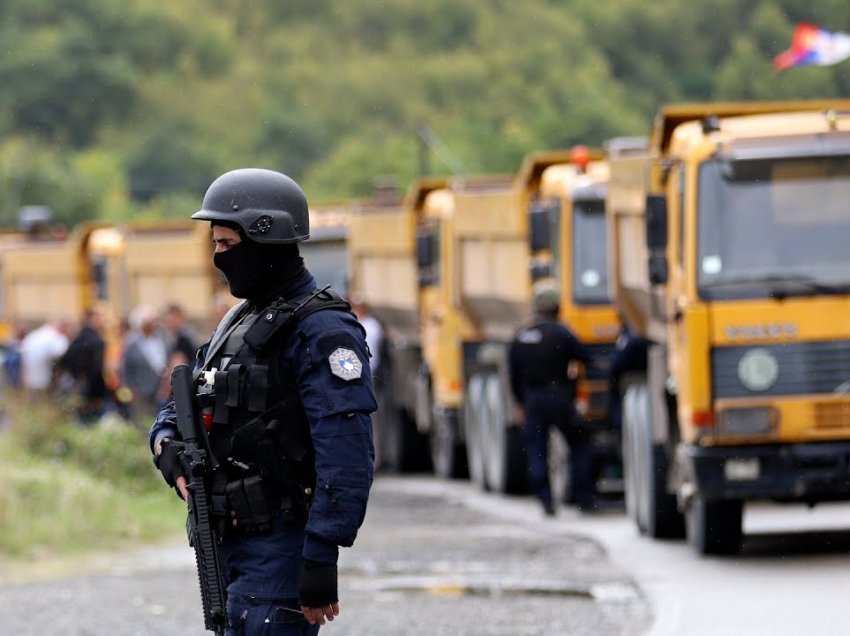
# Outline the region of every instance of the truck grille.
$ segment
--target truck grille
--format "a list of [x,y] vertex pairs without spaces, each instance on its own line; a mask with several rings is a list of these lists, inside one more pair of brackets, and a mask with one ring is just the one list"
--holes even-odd
[[814,404],[814,428],[827,431],[850,430],[850,402],[843,401],[841,402],[820,402]]
[[[792,395],[850,393],[850,341],[844,340],[724,347],[712,348],[711,355],[712,381],[715,398],[725,398],[763,396],[785,396]],[[753,348],[765,349],[771,352],[778,362],[778,376],[774,385],[766,390],[755,392],[748,389],[742,384],[738,376],[738,364],[742,356]]]

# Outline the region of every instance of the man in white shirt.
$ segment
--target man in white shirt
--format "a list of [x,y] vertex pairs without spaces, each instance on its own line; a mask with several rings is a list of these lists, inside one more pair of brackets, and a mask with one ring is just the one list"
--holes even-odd
[[38,397],[48,394],[53,387],[55,363],[68,348],[71,329],[70,321],[63,319],[49,321],[28,333],[21,341],[20,348],[22,363],[22,384],[28,395]]

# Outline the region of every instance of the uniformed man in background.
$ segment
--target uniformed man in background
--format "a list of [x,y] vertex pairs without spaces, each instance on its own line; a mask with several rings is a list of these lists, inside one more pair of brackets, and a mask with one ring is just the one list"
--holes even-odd
[[[227,475],[227,530],[219,547],[226,585],[227,635],[317,634],[320,625],[338,615],[337,564],[339,546],[351,546],[364,517],[374,469],[374,452],[370,414],[376,407],[364,330],[342,298],[318,289],[299,253],[297,243],[309,237],[308,204],[299,184],[281,173],[260,169],[240,169],[223,174],[211,184],[194,219],[211,223],[215,266],[224,274],[233,297],[246,299],[223,316],[210,341],[200,348],[194,373],[216,378],[209,436],[212,450]],[[187,497],[173,400],[160,411],[149,436],[156,463],[167,483]],[[299,308],[293,320],[278,329],[269,307]],[[271,521],[242,503],[259,499],[271,514]]]
[[589,366],[591,360],[587,349],[558,317],[560,306],[558,293],[554,286],[542,285],[535,289],[533,302],[535,314],[530,323],[518,330],[509,348],[509,369],[511,392],[521,410],[523,440],[527,455],[528,475],[530,490],[540,501],[546,514],[551,517],[556,511],[549,478],[548,453],[550,430],[555,428],[565,435],[570,451],[569,471],[572,500],[580,510],[588,510],[594,507],[595,488],[592,472],[592,460],[580,417],[575,408],[576,379],[570,364],[577,361]]

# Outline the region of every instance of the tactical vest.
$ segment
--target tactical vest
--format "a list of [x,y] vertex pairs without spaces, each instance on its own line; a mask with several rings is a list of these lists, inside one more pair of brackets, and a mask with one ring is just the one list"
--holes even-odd
[[283,347],[298,321],[317,311],[332,309],[350,311],[350,305],[340,296],[326,287],[286,301],[279,299],[263,310],[235,311],[219,325],[211,339],[205,364],[198,377],[202,415],[213,420],[209,435],[211,449],[224,470],[229,522],[245,533],[263,532],[278,511],[291,515],[305,512],[309,506],[315,484],[315,461],[308,419],[299,398],[292,361],[281,361]]

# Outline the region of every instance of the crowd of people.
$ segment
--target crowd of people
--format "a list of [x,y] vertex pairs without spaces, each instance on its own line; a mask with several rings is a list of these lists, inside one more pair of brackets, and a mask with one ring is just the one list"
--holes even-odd
[[32,402],[52,401],[71,411],[80,425],[91,425],[107,414],[116,414],[128,422],[146,426],[169,394],[170,371],[175,364],[193,362],[197,349],[198,340],[182,306],[172,302],[160,312],[148,305],[137,306],[110,331],[104,311],[95,308],[87,310],[77,324],[68,317],[60,317],[35,325],[21,325],[2,347],[3,386]]

